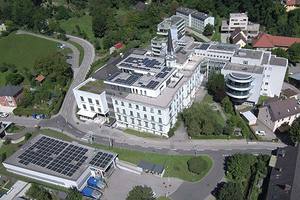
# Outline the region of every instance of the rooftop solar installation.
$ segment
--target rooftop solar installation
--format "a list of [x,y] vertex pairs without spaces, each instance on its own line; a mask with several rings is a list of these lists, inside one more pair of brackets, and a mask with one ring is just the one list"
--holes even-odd
[[39,172],[53,175],[57,176],[68,177],[71,179],[76,179],[91,165],[100,169],[105,170],[110,165],[117,155],[109,152],[103,151],[86,146],[78,144],[67,142],[46,136],[42,135],[38,135],[27,143],[9,158],[5,160],[5,163]]
[[132,68],[144,70],[150,71],[149,70],[161,69],[162,62],[160,61],[156,58],[139,56],[137,55],[131,55],[124,60],[119,63],[119,66],[122,67],[128,68]]

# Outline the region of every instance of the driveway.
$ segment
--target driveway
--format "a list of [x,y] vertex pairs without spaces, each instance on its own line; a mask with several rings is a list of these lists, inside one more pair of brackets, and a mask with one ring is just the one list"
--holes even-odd
[[272,139],[276,139],[277,137],[271,129],[264,125],[261,121],[257,119],[257,121],[255,125],[251,126],[251,128],[255,134],[255,131],[265,131],[266,135],[264,136],[260,136],[263,140],[267,140],[271,141]]
[[178,187],[182,184],[181,180],[174,178],[161,178],[153,175],[147,174],[138,175],[121,169],[116,169],[112,176],[108,180],[108,187],[104,191],[104,195],[102,199],[105,200],[125,200],[129,192],[134,186],[141,185],[145,185],[152,188],[156,196],[167,196],[177,190]]

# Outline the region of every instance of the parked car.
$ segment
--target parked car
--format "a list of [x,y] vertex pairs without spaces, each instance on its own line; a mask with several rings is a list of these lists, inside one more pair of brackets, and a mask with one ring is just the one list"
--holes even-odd
[[255,134],[261,136],[265,136],[266,135],[265,131],[259,130],[255,131]]
[[42,114],[32,114],[32,117],[35,119],[45,119],[46,117],[46,115]]
[[9,116],[9,114],[4,112],[0,112],[0,116],[1,118],[5,118]]

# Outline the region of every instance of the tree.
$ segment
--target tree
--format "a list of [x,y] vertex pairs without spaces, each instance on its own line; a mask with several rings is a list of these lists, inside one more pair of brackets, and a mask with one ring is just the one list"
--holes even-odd
[[25,140],[29,140],[31,138],[32,134],[28,132],[28,133],[25,134]]
[[213,34],[214,30],[214,26],[210,24],[207,24],[204,29],[203,34],[203,35],[207,36],[211,36]]
[[221,104],[224,110],[227,114],[234,114],[234,111],[232,103],[227,95],[222,101]]
[[203,172],[203,168],[200,166],[203,166],[203,161],[201,157],[194,157],[192,158],[187,161],[188,169],[191,172],[199,175]]
[[243,194],[241,185],[239,183],[227,182],[229,183],[224,183],[224,184],[217,193],[216,198],[218,200],[239,200],[243,199],[244,194]]
[[0,159],[2,163],[6,158],[7,156],[5,152],[4,152],[2,153],[1,154],[1,158]]
[[24,81],[24,77],[23,76],[19,74],[9,73],[5,78],[7,86],[9,84],[14,85],[18,85],[22,83]]
[[26,193],[26,196],[33,199],[38,200],[51,200],[53,199],[49,191],[44,188],[45,187],[40,186],[35,183],[32,183],[31,187],[29,189]]
[[295,62],[300,62],[300,43],[294,43],[288,50],[289,57],[292,62],[297,63]]
[[225,94],[225,83],[224,76],[220,73],[213,73],[211,74],[210,74],[208,79],[207,86],[208,93],[212,95],[214,100],[218,102],[220,102],[224,99],[226,95]]
[[135,186],[129,193],[126,199],[127,200],[155,200],[155,198],[153,192],[151,188],[146,186]]
[[283,57],[288,59],[289,58],[289,54],[284,49],[280,48],[274,48],[276,49],[272,49],[272,54],[273,54],[279,57]]
[[253,166],[254,165],[256,161],[256,157],[254,155],[248,154],[234,154],[233,156],[229,157],[229,158],[226,164],[227,166],[227,170],[228,176],[234,180],[238,181],[242,181],[251,175],[251,166]]
[[295,120],[291,126],[289,132],[291,139],[294,143],[296,143],[300,142],[300,118],[299,118]]
[[74,187],[73,188],[69,188],[68,191],[67,195],[66,200],[82,200],[82,196],[80,192]]
[[107,31],[107,17],[106,12],[102,9],[92,15],[92,28],[95,36],[98,37],[103,37],[105,34],[106,29]]

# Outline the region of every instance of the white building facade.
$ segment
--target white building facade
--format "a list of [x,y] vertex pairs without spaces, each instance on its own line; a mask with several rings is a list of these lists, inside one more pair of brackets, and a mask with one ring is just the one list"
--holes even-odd
[[203,32],[206,25],[211,24],[213,27],[215,22],[215,21],[214,17],[213,17],[201,12],[198,12],[197,10],[181,7],[180,7],[176,9],[176,16],[178,16],[184,19],[185,21],[186,26],[201,33]]

